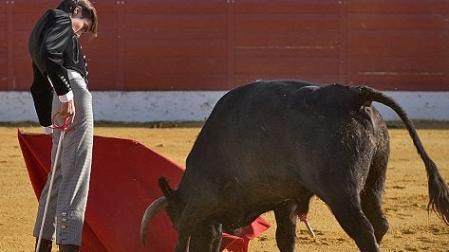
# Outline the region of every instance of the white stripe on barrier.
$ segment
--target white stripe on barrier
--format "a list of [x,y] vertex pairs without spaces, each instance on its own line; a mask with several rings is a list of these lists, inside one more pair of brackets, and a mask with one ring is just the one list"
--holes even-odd
[[[162,91],[130,92],[109,91],[105,92],[92,92],[93,96],[94,116],[95,120],[125,122],[182,121],[201,121],[207,118],[218,99],[227,92],[223,91]],[[430,120],[449,121],[449,92],[409,92],[392,91],[384,93],[393,97],[405,110],[411,119]],[[34,108],[31,96],[29,92],[0,92],[0,122],[38,121]],[[392,110],[382,105],[376,103],[375,106],[379,109],[386,120],[398,120],[398,118]]]

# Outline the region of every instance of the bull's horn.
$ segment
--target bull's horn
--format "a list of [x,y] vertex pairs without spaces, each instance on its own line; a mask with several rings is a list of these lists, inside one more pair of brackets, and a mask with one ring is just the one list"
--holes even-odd
[[168,203],[166,197],[162,196],[153,201],[145,211],[145,212],[142,218],[140,232],[141,240],[144,245],[146,244],[146,239],[148,231],[148,225],[152,218],[161,210],[166,207]]
[[316,237],[315,233],[312,228],[308,222],[308,220],[305,220],[304,222],[308,231],[310,235],[313,239],[316,239]]
[[304,222],[310,235],[313,239],[316,239],[316,236],[313,230],[308,221],[307,214],[308,213],[302,213],[304,214],[300,214],[299,217],[300,221]]

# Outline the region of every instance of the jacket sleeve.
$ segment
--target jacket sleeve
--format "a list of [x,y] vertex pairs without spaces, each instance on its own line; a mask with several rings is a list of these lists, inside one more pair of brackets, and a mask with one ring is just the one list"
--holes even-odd
[[63,53],[73,35],[71,21],[68,16],[56,16],[53,24],[49,28],[43,43],[43,49],[48,78],[56,93],[60,98],[61,101],[65,102],[71,100],[73,97],[68,79],[68,70],[63,66],[64,60]]
[[52,102],[53,96],[53,91],[47,80],[33,63],[33,82],[30,89],[34,104],[37,115],[41,126],[46,127],[50,126],[52,124],[51,119]]

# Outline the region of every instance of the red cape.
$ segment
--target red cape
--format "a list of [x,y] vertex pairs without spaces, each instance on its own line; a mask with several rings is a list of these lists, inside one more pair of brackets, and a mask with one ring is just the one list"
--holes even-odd
[[[82,252],[91,251],[97,252],[108,251],[155,251],[159,252],[173,251],[177,234],[165,212],[155,217],[149,230],[148,240],[146,248],[141,244],[139,233],[141,219],[146,208],[152,201],[162,195],[158,186],[158,177],[165,176],[171,185],[177,185],[181,179],[184,169],[143,145],[135,141],[124,139],[94,136],[93,160],[89,196],[85,220],[82,247]],[[31,182],[37,197],[39,198],[50,168],[51,137],[41,134],[23,134],[18,130],[18,138],[26,164]],[[249,240],[258,236],[270,226],[266,221],[259,217],[256,221],[249,226],[244,228],[244,232],[238,236],[223,234],[222,248],[230,251],[243,252],[247,251]]]

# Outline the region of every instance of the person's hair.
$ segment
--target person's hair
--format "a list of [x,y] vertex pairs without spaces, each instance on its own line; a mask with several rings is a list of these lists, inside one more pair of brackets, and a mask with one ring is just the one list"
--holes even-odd
[[98,19],[97,12],[95,8],[92,3],[88,0],[63,0],[59,5],[57,8],[64,11],[68,13],[73,13],[73,12],[77,6],[81,7],[81,16],[84,18],[88,18],[91,20],[92,24],[89,30],[96,38],[98,31]]
[[88,0],[78,0],[77,2],[79,3],[76,5],[81,7],[82,18],[88,18],[91,20],[92,24],[89,30],[89,32],[91,32],[96,38],[98,31],[98,19],[97,12],[95,8],[92,3]]
[[79,0],[64,0],[59,4],[60,5],[56,8],[62,10],[68,13],[72,13],[75,8],[78,4]]

